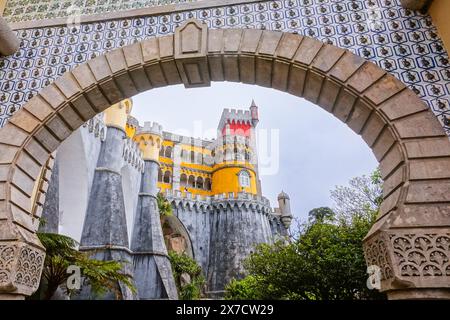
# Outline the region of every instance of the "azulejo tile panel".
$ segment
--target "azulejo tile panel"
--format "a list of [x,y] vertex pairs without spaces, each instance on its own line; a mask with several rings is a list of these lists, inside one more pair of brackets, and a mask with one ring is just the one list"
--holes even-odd
[[146,8],[171,4],[195,2],[201,0],[27,0],[8,0],[4,13],[5,19],[9,22],[18,22],[68,17],[73,14],[90,15],[99,14],[136,9]]
[[[148,38],[173,33],[175,28],[185,20],[191,18],[203,20],[211,28],[256,28],[292,32],[313,37],[325,42],[347,49],[377,64],[394,75],[405,83],[427,102],[450,136],[450,68],[449,57],[429,16],[403,9],[397,0],[280,0],[278,1],[258,1],[220,7],[192,10],[167,14],[82,24],[79,29],[69,25],[21,30],[16,31],[22,43],[20,51],[10,57],[0,59],[0,126],[4,125],[8,118],[43,87],[49,84],[64,72],[104,52]],[[35,4],[51,2],[34,0]]]

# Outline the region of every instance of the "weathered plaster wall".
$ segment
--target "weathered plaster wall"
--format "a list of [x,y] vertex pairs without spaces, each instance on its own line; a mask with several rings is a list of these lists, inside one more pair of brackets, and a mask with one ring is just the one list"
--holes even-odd
[[61,145],[58,149],[59,175],[59,199],[60,221],[60,233],[71,237],[80,242],[83,223],[84,219],[97,161],[101,145],[100,139],[95,137],[86,127],[82,127],[76,131],[66,140]]
[[201,266],[206,275],[208,268],[208,261],[210,245],[210,216],[209,212],[204,212],[190,206],[184,206],[179,205],[174,208],[174,213],[184,225],[189,234],[192,244],[194,257]]
[[207,279],[209,291],[221,291],[226,283],[233,277],[237,277],[243,271],[242,262],[254,249],[255,245],[259,243],[271,243],[273,239],[272,231],[266,211],[254,210],[249,203],[240,202],[238,206],[233,200],[228,204],[225,200],[219,205],[204,205],[200,203],[194,204],[185,202],[175,204],[174,213],[186,227],[192,242],[195,260],[201,265]]
[[122,183],[125,205],[128,235],[131,243],[131,237],[133,225],[137,207],[139,190],[141,182],[141,172],[132,167],[130,164],[126,163],[121,171],[122,175]]
[[225,285],[233,278],[239,278],[244,271],[242,261],[251,253],[255,250],[255,246],[260,243],[270,243],[272,239],[271,233],[267,217],[264,213],[254,212],[246,206],[239,207],[231,205],[232,206],[218,210],[211,214],[211,226],[209,263],[208,274],[208,289],[213,292],[224,290]]

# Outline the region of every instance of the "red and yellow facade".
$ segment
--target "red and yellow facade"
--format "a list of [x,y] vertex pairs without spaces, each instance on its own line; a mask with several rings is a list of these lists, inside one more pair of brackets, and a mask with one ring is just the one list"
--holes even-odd
[[[212,196],[225,193],[227,197],[242,192],[256,195],[258,191],[257,182],[258,184],[257,166],[250,161],[254,152],[253,144],[249,142],[254,136],[255,123],[251,121],[251,112],[225,109],[218,130],[218,139],[210,141],[204,140],[196,140],[196,143],[192,143],[193,139],[189,137],[182,137],[166,133],[159,136],[143,137],[139,133],[139,122],[129,115],[125,128],[128,137],[138,143],[144,157],[160,162],[160,168],[158,180],[158,187],[163,194],[167,190],[179,191],[183,194],[188,193],[195,195]],[[156,146],[150,149],[145,145],[146,141],[154,141]]]

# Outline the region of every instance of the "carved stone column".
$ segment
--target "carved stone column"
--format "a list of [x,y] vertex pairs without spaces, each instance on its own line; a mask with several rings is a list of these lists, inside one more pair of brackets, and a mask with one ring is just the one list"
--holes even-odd
[[36,235],[12,223],[0,221],[0,300],[19,299],[23,299],[36,291],[39,285],[45,256],[45,250],[40,243]]

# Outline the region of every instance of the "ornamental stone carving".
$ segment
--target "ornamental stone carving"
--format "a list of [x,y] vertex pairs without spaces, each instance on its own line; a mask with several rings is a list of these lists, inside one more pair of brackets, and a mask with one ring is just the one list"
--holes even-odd
[[16,242],[12,242],[8,243],[0,242],[0,292],[7,292],[12,294],[29,295],[36,291],[39,285],[45,257],[45,253],[42,249],[33,247],[27,244]]

